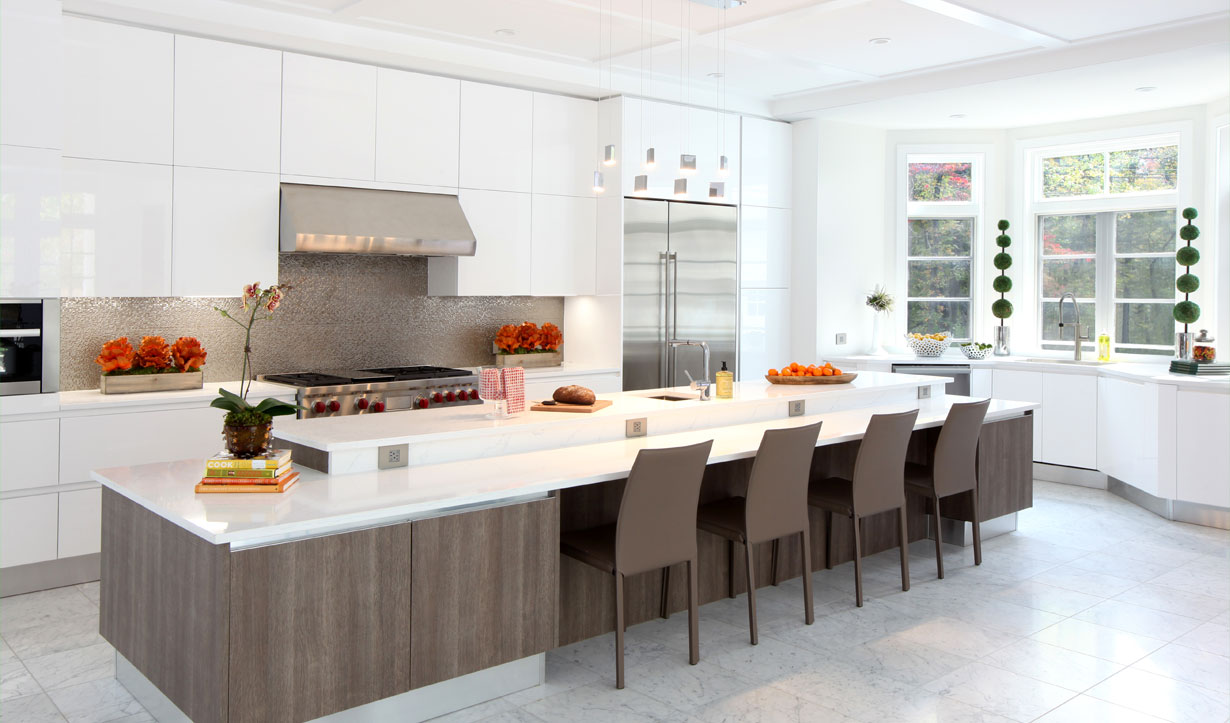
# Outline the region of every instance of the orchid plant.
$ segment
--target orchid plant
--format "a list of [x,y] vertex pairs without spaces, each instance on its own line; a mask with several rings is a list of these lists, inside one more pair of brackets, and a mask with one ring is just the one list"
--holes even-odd
[[236,394],[225,389],[219,389],[219,397],[211,402],[211,406],[228,411],[224,423],[230,426],[246,426],[268,424],[274,416],[293,415],[302,407],[272,398],[266,398],[256,405],[248,403],[247,398],[254,376],[251,360],[251,344],[252,328],[258,320],[271,320],[275,311],[281,304],[291,287],[287,285],[272,285],[263,289],[258,282],[244,287],[241,305],[244,319],[238,318],[225,309],[214,307],[223,317],[239,325],[245,331],[244,354],[240,382],[240,393]]

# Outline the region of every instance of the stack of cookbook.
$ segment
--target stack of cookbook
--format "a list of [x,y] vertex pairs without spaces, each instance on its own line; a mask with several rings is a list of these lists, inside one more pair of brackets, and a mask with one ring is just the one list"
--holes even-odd
[[267,454],[252,458],[240,458],[224,452],[206,460],[204,476],[194,489],[198,493],[281,493],[299,481],[299,473],[291,467],[291,450],[270,450]]

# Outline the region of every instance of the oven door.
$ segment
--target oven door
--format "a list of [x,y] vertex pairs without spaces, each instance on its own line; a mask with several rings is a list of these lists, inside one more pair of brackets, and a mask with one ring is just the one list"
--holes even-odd
[[43,304],[41,300],[0,301],[0,395],[35,394],[43,391],[45,342]]

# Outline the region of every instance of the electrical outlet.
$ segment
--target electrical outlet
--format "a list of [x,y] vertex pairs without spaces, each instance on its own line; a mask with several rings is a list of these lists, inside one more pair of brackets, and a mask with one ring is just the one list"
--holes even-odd
[[931,399],[931,386],[922,386],[918,388],[918,399]]
[[380,446],[378,449],[378,469],[387,469],[408,466],[408,460],[409,444],[394,445]]
[[805,413],[805,400],[794,400],[788,402],[788,416],[792,417],[799,416],[803,416]]
[[847,342],[847,333],[836,333],[836,342],[834,342],[838,345],[845,345]]
[[626,419],[626,437],[639,437],[647,435],[647,418]]

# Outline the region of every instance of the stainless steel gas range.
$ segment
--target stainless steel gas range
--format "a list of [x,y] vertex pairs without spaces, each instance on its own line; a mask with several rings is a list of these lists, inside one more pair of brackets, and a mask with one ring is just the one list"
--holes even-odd
[[264,375],[257,377],[262,381],[292,386],[297,389],[297,402],[306,409],[299,412],[299,418],[330,417],[404,410],[420,410],[482,403],[478,389],[478,375],[468,370],[428,366],[409,366],[353,370],[332,370],[321,372]]

